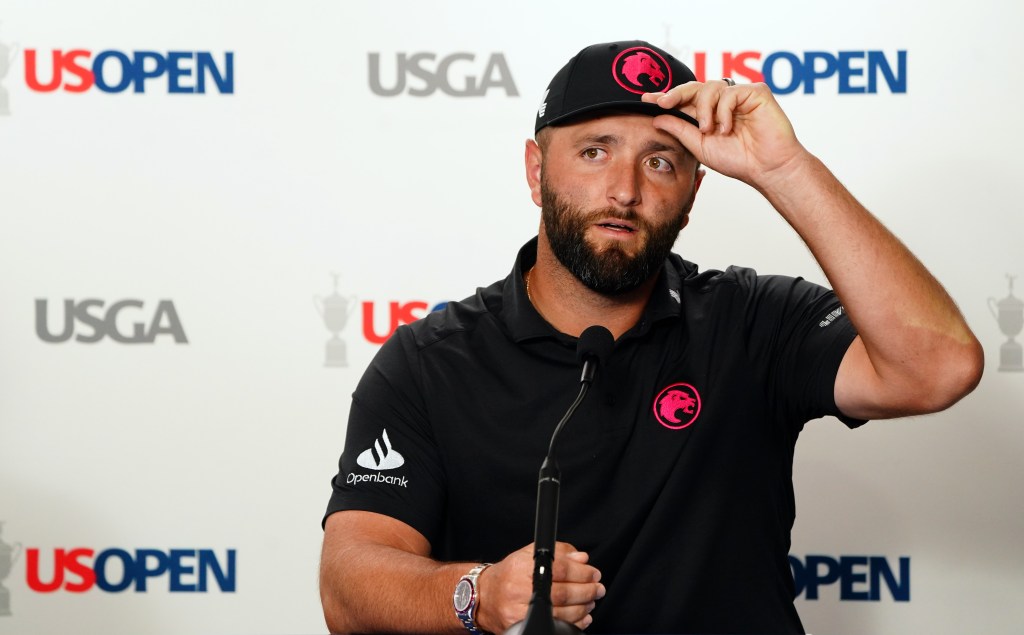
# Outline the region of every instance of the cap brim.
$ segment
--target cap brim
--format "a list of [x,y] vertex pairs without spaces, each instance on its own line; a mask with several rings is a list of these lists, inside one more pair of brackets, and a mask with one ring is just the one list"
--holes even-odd
[[622,101],[620,102],[610,102],[589,105],[563,114],[546,122],[541,126],[535,128],[535,133],[546,126],[567,124],[573,119],[602,110],[610,110],[635,112],[652,116],[665,115],[671,115],[685,120],[695,126],[699,125],[695,119],[677,109],[665,109],[655,104],[635,101]]

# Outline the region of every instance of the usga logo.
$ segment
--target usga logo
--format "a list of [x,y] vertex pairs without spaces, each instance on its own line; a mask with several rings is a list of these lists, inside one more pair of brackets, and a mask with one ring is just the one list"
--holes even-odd
[[[107,337],[117,342],[130,344],[153,343],[159,335],[170,336],[178,344],[188,343],[181,321],[172,300],[160,300],[148,319],[142,300],[120,300],[105,308],[105,301],[100,299],[87,299],[83,300],[65,299],[63,303],[63,324],[58,331],[50,331],[49,304],[47,299],[37,299],[35,303],[36,331],[39,338],[45,342],[56,343],[66,342],[74,336],[76,341],[86,343],[96,343]],[[123,313],[140,317],[144,320],[131,323],[130,330],[126,330],[127,324],[119,324],[119,316]],[[84,333],[80,328],[76,334],[76,324],[85,327]]]
[[430,96],[438,90],[452,97],[483,97],[491,90],[503,90],[507,97],[518,97],[519,93],[504,55],[500,53],[491,53],[483,63],[477,61],[477,56],[467,52],[458,52],[443,56],[431,52],[399,53],[395,56],[395,72],[389,86],[385,86],[381,78],[381,53],[372,52],[368,54],[368,69],[370,90],[376,95],[390,97],[406,93],[411,96],[422,97]]

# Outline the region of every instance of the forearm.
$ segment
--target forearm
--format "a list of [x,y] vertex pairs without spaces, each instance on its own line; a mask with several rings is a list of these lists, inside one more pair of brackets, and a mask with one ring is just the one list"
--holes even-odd
[[868,418],[935,411],[948,406],[971,390],[980,379],[983,357],[980,346],[947,293],[925,268],[889,231],[861,206],[820,161],[800,146],[790,123],[765,83],[733,87],[714,82],[691,82],[672,88],[666,95],[644,95],[645,101],[658,103],[662,108],[678,108],[703,123],[699,129],[668,115],[656,117],[653,125],[674,135],[705,166],[750,184],[761,192],[805,241],[835,290],[859,334],[843,358],[835,384],[836,405],[848,416]]
[[[466,633],[462,623],[455,615],[453,596],[457,582],[480,562],[440,563],[430,558],[430,545],[423,535],[400,521],[368,512],[346,511],[333,514],[326,520],[320,579],[321,600],[328,627],[332,633]],[[527,545],[486,569],[477,579],[478,595],[474,617],[480,630],[500,633],[524,618],[532,592],[533,548]],[[588,563],[588,556],[566,543],[558,542],[552,568],[554,615],[583,629],[590,623],[589,613],[604,594],[599,571]]]
[[353,544],[324,555],[321,564],[321,598],[328,627],[332,633],[370,633],[375,632],[406,633],[465,633],[464,629],[455,616],[452,604],[452,593],[459,579],[473,565],[465,564],[439,563],[429,558],[388,546],[365,544]]
[[898,391],[904,391],[911,400],[933,395],[937,403],[906,406],[911,410],[933,410],[943,407],[972,387],[980,370],[980,347],[950,296],[912,253],[850,194],[820,161],[806,152],[760,185],[759,189],[808,245],[856,327],[878,379]]

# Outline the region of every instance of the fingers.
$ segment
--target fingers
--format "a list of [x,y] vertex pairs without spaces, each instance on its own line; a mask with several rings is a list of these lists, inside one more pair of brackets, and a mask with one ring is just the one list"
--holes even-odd
[[[589,555],[583,552],[576,551],[572,546],[565,543],[559,543],[556,547],[555,558],[552,564],[552,582],[589,583],[596,583],[600,581],[601,575],[600,571],[589,564]],[[566,545],[561,550],[558,545]]]
[[590,614],[596,606],[596,602],[605,596],[606,591],[604,586],[598,582],[577,583],[573,582],[553,582],[551,592],[551,601],[555,618],[574,624],[582,630],[591,624],[592,618]]
[[750,86],[731,86],[721,79],[705,82],[690,82],[675,87],[666,93],[649,93],[642,96],[642,100],[649,103],[656,103],[661,107],[667,109],[677,109],[694,118],[698,123],[698,129],[706,135],[716,131],[726,134],[733,129],[733,113],[744,91],[749,91]]
[[704,83],[692,82],[678,86],[663,94],[653,93],[642,96],[645,102],[655,103],[664,108],[675,109],[697,120],[699,126],[693,126],[674,116],[655,116],[654,127],[675,136],[704,166],[759,188],[764,186],[780,167],[794,164],[794,160],[806,152],[796,137],[792,125],[766,84],[759,83],[731,86],[723,81],[717,80]]
[[732,131],[733,125],[733,117],[738,101],[739,92],[732,89],[736,87],[730,87],[725,89],[721,92],[717,103],[714,107],[714,120],[717,121],[717,131],[723,135],[727,135]]
[[558,619],[574,624],[581,629],[586,628],[592,621],[590,614],[596,605],[596,601],[604,597],[606,592],[604,585],[600,583],[601,575],[600,571],[589,564],[589,555],[584,552],[577,551],[573,546],[567,543],[557,543],[552,569],[552,581],[551,598],[554,616]]
[[715,132],[726,134],[731,130],[734,110],[737,103],[737,96],[742,88],[728,86],[724,81],[719,80],[706,83],[702,90],[698,90],[694,98],[696,112],[695,117],[702,133],[707,134]]
[[[479,624],[490,632],[503,632],[514,623],[524,619],[532,592],[533,578],[533,545],[528,545],[485,570],[479,578],[481,601],[477,619]],[[575,625],[582,630],[592,621],[589,615],[598,600],[605,596],[605,588],[600,582],[601,575],[599,570],[589,564],[589,555],[579,551],[569,543],[560,542],[556,544],[552,570],[552,589],[551,596],[555,617]]]
[[707,163],[703,146],[704,137],[697,127],[689,122],[672,115],[658,115],[653,118],[653,126],[657,129],[665,131],[674,137],[702,164]]
[[590,606],[587,612],[592,609],[595,602],[605,596],[607,590],[601,583],[575,583],[559,582],[552,584],[551,597],[552,605],[556,607],[581,607]]
[[553,607],[552,613],[554,618],[560,620],[573,624],[581,630],[587,628],[593,621],[591,613],[595,606],[593,602],[585,606]]

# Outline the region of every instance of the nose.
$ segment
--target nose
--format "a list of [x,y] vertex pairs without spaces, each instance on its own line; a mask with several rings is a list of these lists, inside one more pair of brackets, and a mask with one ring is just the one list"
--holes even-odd
[[636,167],[631,165],[624,165],[610,171],[608,184],[607,195],[610,202],[621,207],[634,207],[641,202],[640,176]]

